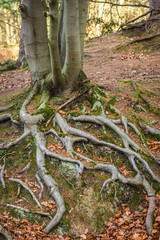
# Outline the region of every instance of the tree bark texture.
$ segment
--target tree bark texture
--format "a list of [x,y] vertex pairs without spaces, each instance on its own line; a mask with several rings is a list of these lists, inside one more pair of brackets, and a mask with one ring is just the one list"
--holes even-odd
[[76,82],[80,71],[81,59],[80,40],[79,21],[79,4],[78,0],[65,0],[64,3],[64,13],[65,21],[66,41],[66,54],[65,61],[63,69],[63,71],[68,81],[67,85],[72,88],[72,87]]
[[17,67],[20,67],[18,68],[23,67],[25,66],[25,64],[26,60],[24,46],[23,38],[22,27],[20,31],[20,35],[19,50],[19,55],[16,63]]
[[43,13],[43,6],[40,0],[22,0],[21,3],[20,10],[21,8],[22,21],[22,25],[23,37],[25,48],[26,57],[28,62],[31,73],[32,79],[32,83],[39,82],[43,79],[44,75],[50,72],[50,59],[49,54],[48,43],[47,30],[46,19]]
[[[159,9],[160,7],[160,0],[149,0],[149,6],[150,10],[157,9]],[[151,15],[155,15],[158,13],[155,11],[153,11]]]
[[[43,89],[41,103],[45,103],[51,94],[52,95],[57,91],[60,95],[65,90],[66,90],[65,94],[70,93],[74,88],[77,82],[80,71],[82,68],[82,59],[83,53],[85,32],[87,17],[89,0],[49,0],[49,8],[44,7],[44,1],[38,0],[22,0],[20,6],[22,18],[22,26],[26,57],[30,68],[33,84],[37,81],[39,86]],[[49,27],[47,30],[46,18],[49,17]],[[59,3],[61,4],[60,11],[59,10]]]

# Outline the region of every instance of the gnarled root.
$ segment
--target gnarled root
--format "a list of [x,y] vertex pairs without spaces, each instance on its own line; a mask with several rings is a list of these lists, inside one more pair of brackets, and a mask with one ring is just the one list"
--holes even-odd
[[118,170],[115,166],[107,164],[98,164],[94,167],[89,169],[101,170],[102,171],[106,171],[112,174],[112,178],[105,181],[100,192],[100,196],[102,193],[102,192],[110,182],[114,182],[117,180],[125,184],[136,185],[136,186],[139,185],[143,186],[147,192],[149,199],[149,206],[146,219],[146,226],[148,233],[151,233],[153,229],[153,218],[155,207],[155,192],[151,186],[145,178],[141,173],[137,173],[137,174],[134,178],[130,179],[123,176]]
[[19,125],[20,123],[18,121],[14,120],[11,114],[4,114],[0,115],[0,122],[1,122],[5,121],[10,120],[15,124]]
[[[38,198],[41,199],[43,191],[43,183],[48,188],[50,196],[56,201],[57,207],[57,212],[53,218],[44,229],[47,234],[48,232],[60,222],[65,211],[65,204],[57,183],[54,179],[51,174],[49,174],[45,166],[46,156],[51,157],[60,161],[72,163],[78,167],[77,174],[78,176],[83,174],[84,169],[89,170],[97,170],[110,173],[112,177],[104,182],[100,192],[100,196],[106,187],[112,182],[119,181],[125,184],[140,186],[143,186],[147,193],[149,200],[149,206],[146,219],[146,227],[149,234],[153,228],[153,218],[155,206],[155,193],[149,182],[147,181],[138,164],[142,164],[142,169],[145,169],[150,175],[152,179],[160,183],[160,179],[156,176],[148,164],[140,155],[137,151],[144,152],[128,135],[128,125],[135,131],[138,136],[142,137],[139,131],[135,125],[129,122],[122,114],[120,119],[116,120],[113,120],[106,117],[103,107],[100,101],[95,102],[91,111],[93,111],[97,108],[101,108],[101,114],[97,116],[84,115],[77,117],[69,117],[69,120],[75,121],[88,122],[99,125],[105,128],[107,127],[112,129],[121,139],[124,147],[121,147],[115,144],[100,140],[91,134],[69,126],[66,120],[57,112],[53,120],[53,124],[57,123],[57,124],[61,129],[64,134],[72,135],[77,137],[66,136],[62,138],[54,129],[50,129],[47,133],[40,132],[38,125],[44,118],[42,114],[32,115],[28,114],[26,108],[32,99],[32,98],[37,91],[36,85],[33,90],[22,106],[20,113],[20,119],[24,124],[25,130],[21,137],[5,146],[0,145],[0,149],[7,149],[17,144],[30,135],[32,135],[35,141],[36,147],[36,155],[37,171],[36,178],[41,188],[41,191]],[[128,178],[122,175],[114,165],[110,164],[100,164],[84,155],[74,151],[73,146],[76,142],[86,143],[88,141],[95,145],[98,145],[106,147],[122,153],[126,156],[136,174],[135,178]],[[71,158],[61,156],[47,149],[46,145],[45,136],[47,134],[53,134],[62,144],[70,155]],[[82,159],[92,162],[93,167],[89,167],[80,160],[74,158],[75,155]],[[10,180],[18,182],[22,185],[32,194],[30,191],[22,181],[18,179],[10,178]],[[12,120],[10,115],[1,115],[0,121],[3,119],[10,119]],[[116,124],[121,124],[124,126],[125,132],[119,128]],[[27,166],[18,173],[25,172],[28,168]],[[40,208],[41,206],[38,200],[33,197]],[[143,138],[142,141],[144,144]]]
[[8,231],[5,229],[0,225],[0,239],[5,240],[12,240],[12,238]]
[[0,145],[0,149],[9,149],[9,148],[14,146],[21,142],[23,140],[28,136],[30,135],[30,131],[26,130],[21,136],[14,141],[9,143],[10,144],[8,144],[4,146]]

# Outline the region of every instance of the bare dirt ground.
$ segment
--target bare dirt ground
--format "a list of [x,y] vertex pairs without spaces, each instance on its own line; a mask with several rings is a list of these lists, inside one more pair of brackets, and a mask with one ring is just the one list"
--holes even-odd
[[[121,111],[126,111],[129,104],[131,100],[131,84],[128,84],[128,87],[123,86],[122,82],[128,82],[126,81],[132,79],[135,81],[152,90],[158,94],[160,93],[160,63],[158,59],[160,59],[160,51],[147,54],[147,52],[141,51],[133,54],[131,49],[130,52],[116,52],[116,48],[119,44],[123,44],[132,40],[117,33],[106,36],[104,36],[90,40],[88,44],[86,44],[85,51],[85,57],[84,70],[89,78],[93,81],[105,87],[105,90],[113,94],[117,95],[119,100],[119,104],[117,104]],[[160,102],[158,101],[157,103],[160,108]]]

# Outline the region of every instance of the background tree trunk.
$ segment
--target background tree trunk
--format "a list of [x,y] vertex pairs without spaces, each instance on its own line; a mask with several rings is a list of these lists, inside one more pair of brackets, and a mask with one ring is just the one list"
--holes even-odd
[[16,64],[18,68],[22,67],[22,69],[25,65],[26,60],[24,46],[23,38],[22,27],[20,31],[20,35],[19,50],[19,54]]
[[[160,8],[160,0],[149,0],[149,6],[150,10],[155,9],[156,9]],[[151,15],[156,15],[157,13],[157,11],[153,11]]]

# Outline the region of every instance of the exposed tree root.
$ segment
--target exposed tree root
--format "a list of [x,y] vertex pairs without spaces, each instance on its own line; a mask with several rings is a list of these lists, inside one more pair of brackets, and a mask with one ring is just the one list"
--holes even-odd
[[12,240],[12,238],[9,232],[0,225],[0,239],[5,240]]
[[[73,96],[73,97],[66,101],[65,103],[58,107],[57,112],[58,112],[62,109],[67,105],[69,104],[78,98],[85,94],[88,90],[89,89],[85,89],[85,91],[83,91],[83,92]],[[51,122],[55,115],[56,114],[52,115],[50,119],[47,121],[46,126],[48,126]]]
[[0,107],[0,112],[3,112],[8,110],[14,106],[12,105],[4,107]]
[[[138,97],[140,97],[144,102],[145,103],[147,104],[149,108],[151,107],[150,103],[144,98],[138,89],[134,81],[132,80],[134,79],[131,79],[131,83],[133,87],[134,90],[138,93]],[[138,100],[137,98],[137,102],[138,104]]]
[[[148,11],[145,13],[141,15],[134,19],[133,19],[130,21],[126,23],[121,25],[120,28],[120,29],[125,30],[127,26],[128,30],[129,29],[136,27],[137,28],[141,28],[141,27],[146,25],[147,24],[149,20],[153,20],[152,17],[148,17],[150,18],[145,21],[146,20],[144,20],[140,22],[134,24],[130,24],[132,23],[149,14],[152,14],[152,12],[157,12],[157,14],[160,13],[160,9],[150,9],[152,10]],[[156,17],[155,20],[157,19]]]
[[126,183],[132,185],[142,185],[145,189],[147,192],[149,199],[149,206],[146,219],[146,227],[148,232],[151,233],[153,228],[153,215],[155,208],[155,192],[151,186],[142,174],[138,172],[135,178],[130,179],[123,176],[118,170],[115,166],[106,164],[97,164],[94,168],[90,168],[93,169],[110,172],[112,174],[112,178],[105,181],[102,187],[100,194],[102,193],[102,192],[107,186],[110,182],[114,182],[117,180],[118,180],[123,183],[126,184]]
[[32,191],[28,186],[26,183],[19,179],[13,178],[9,178],[10,181],[16,182],[22,185],[31,195],[39,207],[40,208],[42,208],[41,205],[36,197]]
[[8,207],[14,208],[20,210],[24,212],[35,214],[41,215],[44,216],[50,217],[50,214],[46,212],[32,210],[18,206],[10,204],[6,204],[7,208]]
[[15,124],[19,125],[19,122],[13,119],[12,115],[10,114],[4,114],[0,115],[0,122],[1,122],[5,121],[10,120]]
[[14,141],[9,143],[10,144],[8,144],[4,146],[0,145],[0,149],[9,149],[9,148],[14,146],[21,142],[23,140],[28,136],[30,135],[30,131],[25,131],[21,136]]
[[27,173],[30,167],[30,163],[29,162],[26,166],[26,168],[25,166],[22,170],[15,172],[19,174],[26,172],[24,173]]
[[[117,112],[122,116],[117,120],[107,118],[101,102],[100,96],[96,95],[98,99],[94,104],[90,112],[94,111],[97,109],[101,109],[101,113],[98,115],[84,115],[77,117],[68,117],[69,121],[89,122],[101,126],[105,129],[106,127],[112,129],[121,139],[124,147],[119,146],[99,139],[89,133],[83,131],[69,126],[66,120],[58,113],[56,113],[53,122],[53,127],[56,123],[60,127],[61,131],[65,134],[77,136],[73,138],[69,136],[61,137],[54,129],[50,129],[48,132],[44,133],[37,126],[44,118],[42,114],[34,115],[27,114],[26,107],[30,102],[36,91],[36,87],[23,104],[20,113],[20,117],[25,126],[24,131],[21,137],[5,146],[0,146],[0,149],[7,149],[14,146],[30,135],[34,138],[36,146],[36,153],[37,171],[36,178],[41,188],[39,199],[41,199],[43,191],[43,182],[48,189],[50,196],[56,201],[57,207],[57,211],[54,217],[51,221],[45,228],[45,232],[47,233],[55,226],[59,223],[65,211],[65,206],[63,198],[60,193],[58,185],[46,168],[45,166],[46,156],[65,162],[74,163],[77,167],[77,177],[83,174],[84,169],[93,171],[97,170],[110,173],[113,176],[105,181],[100,192],[100,196],[107,186],[112,182],[119,181],[126,184],[143,186],[147,193],[149,200],[149,206],[146,221],[146,227],[149,234],[152,230],[153,226],[153,217],[155,205],[155,192],[148,181],[146,179],[139,165],[140,163],[143,169],[149,173],[152,179],[160,183],[160,179],[156,176],[147,163],[140,155],[137,151],[144,152],[128,135],[129,131],[128,126],[132,128],[141,139],[146,148],[142,135],[136,126],[132,123],[128,122],[126,118],[117,110]],[[115,166],[107,163],[101,164],[98,163],[94,160],[74,151],[73,145],[77,142],[87,143],[88,141],[95,145],[106,146],[104,147],[123,153],[127,158],[136,174],[135,178],[128,178],[122,175]],[[66,148],[66,151],[70,154],[71,158],[61,156],[61,155],[47,149],[45,137],[48,134],[53,134],[62,144],[62,146]],[[32,192],[25,183],[18,179],[10,178],[9,180],[19,183],[29,191],[39,207],[42,208],[39,202]],[[93,167],[89,167],[80,160],[79,158],[92,163]],[[19,172],[22,173],[28,170],[29,164]],[[125,132],[116,125],[120,124],[124,126]],[[62,177],[70,184],[69,180],[62,173]],[[151,131],[149,127],[147,131]],[[31,210],[23,210],[27,212]],[[157,134],[157,133],[154,129],[154,133]],[[75,159],[77,155],[78,159]]]
[[41,199],[43,195],[44,187],[43,183],[41,181],[40,177],[38,175],[38,171],[35,176],[37,181],[40,186],[41,190],[39,194],[39,201]]
[[157,129],[149,126],[148,125],[140,124],[140,126],[145,133],[146,134],[151,133],[149,134],[155,135],[159,135],[160,137],[160,130]]
[[3,188],[5,188],[4,175],[5,161],[5,157],[4,159],[4,163],[1,169],[0,174],[0,180]]

